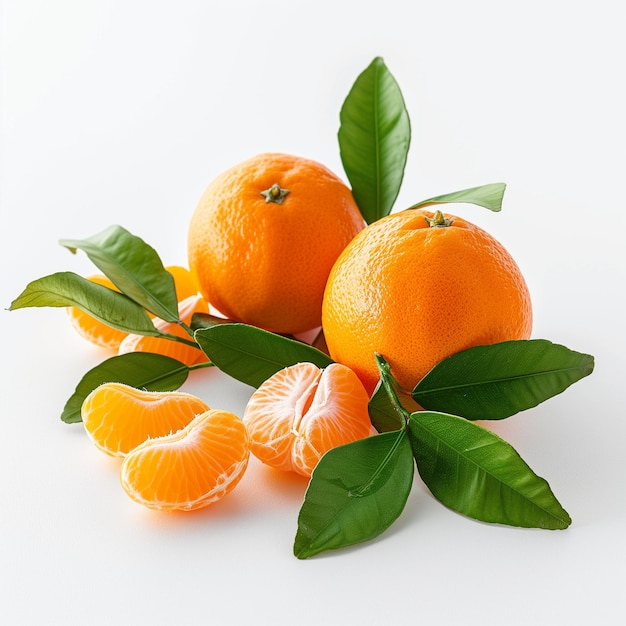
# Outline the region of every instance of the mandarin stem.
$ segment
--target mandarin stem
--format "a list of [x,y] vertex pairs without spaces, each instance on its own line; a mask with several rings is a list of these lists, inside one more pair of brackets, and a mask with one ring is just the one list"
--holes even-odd
[[278,204],[282,204],[285,198],[290,192],[290,190],[281,188],[279,184],[274,183],[271,187],[259,193],[265,197],[265,202],[268,203],[272,202]]
[[434,214],[432,218],[424,217],[425,220],[428,224],[430,228],[445,228],[451,226],[453,222],[453,220],[445,217],[445,216],[441,210],[437,209]]

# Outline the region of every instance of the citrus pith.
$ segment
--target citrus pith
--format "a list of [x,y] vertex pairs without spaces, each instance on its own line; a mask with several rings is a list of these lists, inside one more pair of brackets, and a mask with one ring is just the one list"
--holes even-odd
[[236,486],[244,475],[249,459],[248,436],[239,416],[227,411],[212,409],[197,416],[186,426],[175,433],[161,437],[147,440],[127,454],[121,466],[120,477],[122,487],[133,500],[149,508],[162,511],[190,511],[204,507],[222,498]]
[[322,369],[309,362],[302,362],[281,370],[264,382],[252,395],[245,409],[243,420],[249,434],[251,452],[264,463],[275,468],[310,476],[322,455],[332,448],[368,436],[372,431],[368,410],[369,397],[358,377],[348,368],[336,362]]
[[110,456],[123,457],[134,448],[149,438],[160,437],[177,431],[192,421],[196,415],[203,413],[209,409],[205,402],[196,396],[181,392],[158,392],[142,390],[124,384],[110,382],[98,386],[85,399],[81,408],[82,421],[88,435],[97,447]]

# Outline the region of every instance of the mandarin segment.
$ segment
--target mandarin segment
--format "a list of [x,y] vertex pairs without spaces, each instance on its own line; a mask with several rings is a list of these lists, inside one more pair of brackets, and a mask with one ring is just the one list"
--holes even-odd
[[294,471],[305,476],[310,476],[319,459],[331,448],[366,437],[372,432],[368,411],[368,394],[355,374],[345,366],[336,363],[321,369],[311,363],[303,362],[281,370],[264,382],[252,395],[246,407],[243,420],[249,434],[251,452],[265,464],[287,471]]
[[410,209],[387,217],[370,225],[349,244],[337,261],[329,277],[323,303],[323,331],[331,357],[355,370],[371,394],[379,379],[374,354],[379,353],[390,363],[392,373],[402,387],[410,390],[435,365],[444,358],[469,347],[531,337],[532,311],[530,295],[521,271],[507,250],[487,232],[465,220],[449,215],[450,224],[436,220],[430,225],[436,214],[425,210]]
[[[66,310],[73,328],[84,338],[90,342],[100,347],[110,349],[118,349],[123,340],[127,337],[128,333],[111,327],[76,307],[67,307]],[[190,270],[181,266],[172,265],[164,268],[173,275],[178,303],[192,296],[196,296],[200,290]],[[106,275],[96,274],[87,277],[88,280],[118,292],[120,291]]]
[[[151,352],[174,358],[189,366],[208,361],[206,354],[199,348],[177,341],[161,337],[135,334],[130,333],[119,345],[118,354],[124,354],[132,352]],[[179,318],[188,326],[194,313],[209,313],[209,305],[201,295],[197,294],[189,297],[179,303]],[[174,322],[168,322],[156,317],[152,320],[155,327],[163,333],[174,335],[191,341],[190,335],[178,324]]]
[[149,438],[160,437],[177,431],[191,422],[195,416],[209,410],[208,405],[201,399],[193,395],[181,392],[158,392],[141,390],[124,384],[111,382],[100,385],[85,398],[81,408],[81,416],[87,434],[99,449],[111,456],[123,457],[134,448]]
[[163,511],[189,511],[204,507],[222,498],[236,486],[243,476],[249,460],[249,448],[247,432],[240,418],[232,413],[220,410],[209,410],[193,419],[188,425],[174,434],[145,441],[126,456],[121,467],[120,480],[125,491],[133,500],[151,509]]
[[[72,326],[77,332],[81,336],[88,341],[100,347],[110,349],[117,349],[127,334],[123,331],[111,327],[83,311],[77,307],[65,307]],[[87,280],[119,292],[110,279],[103,275],[97,274],[95,275],[87,276]]]
[[207,300],[226,317],[280,333],[297,333],[320,327],[323,292],[330,269],[340,253],[365,224],[349,188],[326,167],[312,160],[278,153],[264,153],[234,166],[214,179],[203,194],[192,216],[188,233],[189,266]]

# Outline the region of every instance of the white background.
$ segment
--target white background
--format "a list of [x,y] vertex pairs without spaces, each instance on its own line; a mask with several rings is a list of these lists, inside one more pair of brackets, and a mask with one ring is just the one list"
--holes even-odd
[[[339,109],[354,80],[375,56],[381,56],[401,86],[412,121],[413,141],[397,210],[430,196],[500,180],[509,184],[501,214],[460,204],[454,211],[489,230],[508,247],[525,273],[535,304],[535,335],[596,356],[596,372],[555,399],[493,426],[549,484],[574,521],[567,531],[524,530],[480,524],[449,511],[431,497],[418,478],[401,519],[377,541],[301,562],[290,553],[305,482],[270,471],[253,462],[239,487],[227,499],[197,514],[168,515],[147,511],[128,499],[118,484],[118,462],[105,457],[89,443],[80,425],[63,425],[58,415],[82,374],[102,360],[104,354],[74,334],[62,309],[2,311],[0,501],[0,623],[13,624],[618,624],[625,623],[626,521],[623,329],[626,278],[624,177],[626,161],[623,22],[618,1],[473,1],[202,1],[7,0],[2,4],[1,301],[4,310],[29,281],[55,271],[93,272],[84,254],[73,256],[56,242],[61,238],[84,238],[118,222],[153,245],[167,264],[186,264],[186,224],[204,188],[222,170],[261,151],[284,151],[320,160],[343,176],[336,137]],[[192,377],[185,389],[203,396],[210,405],[241,413],[251,390],[212,370]]]

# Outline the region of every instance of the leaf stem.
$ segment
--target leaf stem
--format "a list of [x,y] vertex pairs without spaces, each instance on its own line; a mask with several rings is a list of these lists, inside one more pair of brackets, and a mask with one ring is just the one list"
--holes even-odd
[[410,412],[405,409],[400,402],[395,388],[394,387],[395,380],[390,371],[390,366],[381,354],[374,354],[379,371],[382,383],[394,408],[399,415],[402,423],[402,430],[406,430],[410,416]]
[[194,337],[194,330],[187,324],[181,320],[178,320],[178,323],[193,340]]
[[167,333],[160,333],[159,336],[164,339],[175,341],[192,347],[200,349],[199,345],[195,341],[186,339],[186,338],[171,334]]
[[214,367],[214,363],[210,361],[205,361],[191,365],[187,366],[190,371],[192,370],[201,369],[209,367]]

